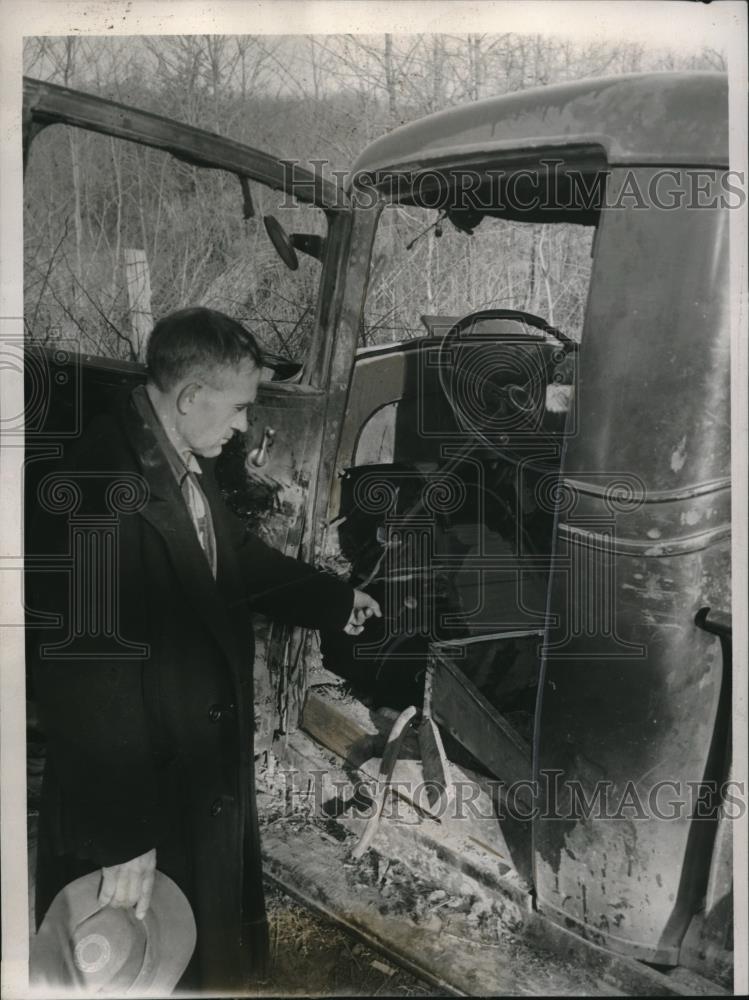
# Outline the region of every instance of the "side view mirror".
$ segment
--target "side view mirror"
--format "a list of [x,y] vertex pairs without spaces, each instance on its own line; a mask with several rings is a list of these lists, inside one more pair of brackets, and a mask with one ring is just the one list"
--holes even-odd
[[299,265],[298,258],[289,236],[281,223],[273,215],[267,215],[263,217],[263,222],[268,236],[276,251],[282,260],[290,270],[297,270]]
[[266,231],[274,247],[282,260],[290,270],[296,270],[299,266],[297,250],[322,262],[325,250],[325,238],[317,234],[299,233],[288,234],[282,224],[273,215],[265,215],[263,220]]

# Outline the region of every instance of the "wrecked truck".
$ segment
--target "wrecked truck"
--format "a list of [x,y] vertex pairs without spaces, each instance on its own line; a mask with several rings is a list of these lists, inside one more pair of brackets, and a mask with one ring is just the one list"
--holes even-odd
[[[727,79],[719,73],[658,73],[567,83],[508,95],[441,112],[404,126],[370,144],[344,181],[168,118],[40,81],[24,82],[25,156],[49,126],[83,129],[162,151],[185,163],[238,177],[237,210],[253,213],[251,186],[317,209],[320,232],[291,234],[272,214],[264,218],[267,237],[290,271],[304,258],[319,270],[313,326],[303,359],[271,358],[246,437],[222,457],[219,476],[228,502],[277,548],[340,571],[380,600],[385,616],[356,640],[267,629],[256,667],[259,749],[314,771],[315,753],[299,751],[300,738],[332,751],[347,775],[374,758],[375,810],[353,849],[355,859],[388,840],[388,820],[379,815],[401,753],[411,739],[410,772],[430,786],[421,803],[403,787],[421,825],[474,830],[454,805],[458,775],[491,805],[481,830],[440,848],[442,862],[513,900],[535,942],[608,972],[622,991],[686,992],[682,971],[730,987],[732,972],[732,821],[741,811],[731,778],[730,459],[728,214],[741,195],[728,163]],[[430,223],[424,237],[476,241],[480,233],[499,226],[577,226],[589,236],[588,286],[579,330],[567,331],[543,316],[493,299],[491,286],[461,314],[433,313],[434,291],[414,304],[423,324],[391,342],[359,347],[379,225],[394,208],[420,212]],[[76,344],[26,344],[26,508],[47,471],[114,389],[144,380],[143,366],[76,350]],[[420,956],[418,946],[349,912],[322,883],[302,890],[299,873],[266,836],[270,873],[438,983],[457,992],[491,992],[485,983]],[[332,864],[350,864],[349,833],[333,845]]]

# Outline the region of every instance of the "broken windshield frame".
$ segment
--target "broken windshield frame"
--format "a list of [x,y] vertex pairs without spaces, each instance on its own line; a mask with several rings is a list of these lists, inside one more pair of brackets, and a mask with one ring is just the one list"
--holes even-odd
[[346,197],[339,185],[295,163],[292,170],[289,164],[258,150],[211,132],[182,123],[166,117],[50,83],[24,77],[23,103],[24,163],[27,158],[31,142],[41,129],[53,123],[66,124],[164,150],[179,159],[200,167],[223,170],[285,192],[300,201],[314,204],[323,209],[338,209],[346,207]]
[[[345,208],[347,199],[339,185],[293,161],[285,162],[251,147],[205,130],[156,114],[54,84],[25,78],[23,116],[24,162],[26,166],[31,145],[36,136],[49,125],[60,124],[171,155],[179,162],[208,170],[234,175],[239,181],[237,208],[246,221],[256,215],[249,181],[283,194],[284,210],[296,205],[306,221],[305,210],[320,209],[326,217],[327,234],[340,229],[337,219],[348,214]],[[270,342],[260,333],[265,345],[285,356],[285,369],[294,358],[309,363],[309,371],[315,368],[314,355],[327,336],[316,327],[331,320],[319,299],[320,290],[328,286],[322,276],[314,294],[299,305],[291,326],[284,320],[279,321],[292,331],[310,326],[302,352],[296,347],[293,354],[271,320],[261,322],[261,327],[269,326]],[[304,239],[317,241],[312,255],[326,268],[326,256],[335,257],[340,248],[340,239],[329,239],[324,235],[303,235]],[[262,197],[257,211],[262,215]],[[298,248],[307,253],[306,243]],[[293,367],[298,371],[302,365],[295,363]],[[236,315],[242,322],[248,317]],[[288,303],[282,309],[289,311]]]

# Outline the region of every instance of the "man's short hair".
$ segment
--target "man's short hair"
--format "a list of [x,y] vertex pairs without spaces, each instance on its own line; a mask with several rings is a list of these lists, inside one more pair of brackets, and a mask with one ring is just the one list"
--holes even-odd
[[147,343],[146,360],[149,376],[159,389],[166,391],[183,378],[193,373],[207,378],[221,369],[238,367],[244,360],[250,359],[258,369],[263,366],[262,350],[251,333],[235,320],[218,311],[202,307],[194,307],[176,311],[160,319],[155,325]]

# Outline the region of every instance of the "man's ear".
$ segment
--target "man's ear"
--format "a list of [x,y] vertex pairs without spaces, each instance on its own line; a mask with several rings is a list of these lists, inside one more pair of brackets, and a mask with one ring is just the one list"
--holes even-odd
[[184,415],[194,404],[201,387],[199,383],[195,382],[191,382],[184,385],[180,390],[177,396],[176,402],[178,411]]

